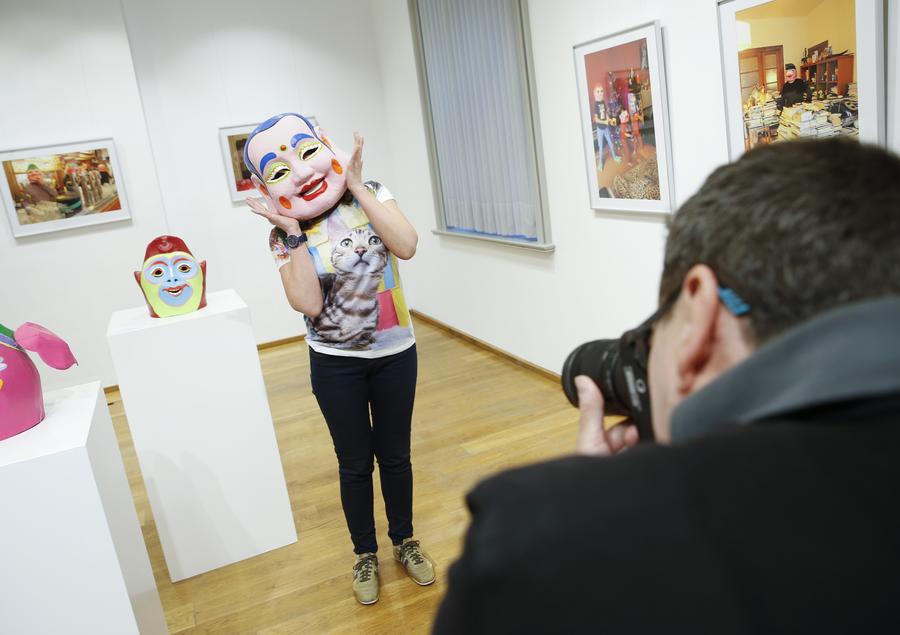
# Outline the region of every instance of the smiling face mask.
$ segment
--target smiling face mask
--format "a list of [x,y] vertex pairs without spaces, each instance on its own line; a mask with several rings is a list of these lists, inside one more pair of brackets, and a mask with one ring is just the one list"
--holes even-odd
[[321,128],[315,127],[300,114],[286,113],[271,118],[259,125],[249,137],[244,149],[244,162],[253,175],[250,179],[267,200],[271,208],[279,214],[301,220],[307,220],[317,217],[335,206],[346,191],[345,169],[350,159],[350,155],[336,147],[325,135]]
[[206,288],[206,261],[198,262],[181,239],[173,236],[160,236],[152,241],[147,248],[142,270],[134,272],[135,278],[142,290],[150,310],[151,317],[168,317],[190,313],[206,306],[205,292]]

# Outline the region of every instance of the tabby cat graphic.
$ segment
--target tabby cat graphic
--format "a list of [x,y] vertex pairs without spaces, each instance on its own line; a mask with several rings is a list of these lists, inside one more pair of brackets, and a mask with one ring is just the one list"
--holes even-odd
[[362,348],[372,343],[379,316],[377,293],[388,258],[388,252],[380,238],[368,226],[351,230],[337,239],[331,254],[331,261],[337,273],[325,275],[322,280],[324,306],[319,316],[311,322],[316,332],[324,341],[342,348]]

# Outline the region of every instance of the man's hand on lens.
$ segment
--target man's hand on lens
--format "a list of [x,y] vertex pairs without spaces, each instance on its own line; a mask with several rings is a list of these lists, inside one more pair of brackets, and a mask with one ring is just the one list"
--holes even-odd
[[580,416],[578,437],[576,445],[576,453],[591,456],[610,456],[638,443],[639,436],[635,425],[624,422],[616,425],[608,430],[603,429],[604,405],[602,394],[596,384],[589,377],[582,375],[574,379],[578,394]]

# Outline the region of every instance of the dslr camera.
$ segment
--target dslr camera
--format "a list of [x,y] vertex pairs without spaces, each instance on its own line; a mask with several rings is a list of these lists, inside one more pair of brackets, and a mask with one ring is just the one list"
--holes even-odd
[[654,323],[663,312],[662,308],[639,326],[623,334],[619,339],[590,341],[575,348],[566,358],[561,375],[561,381],[564,392],[571,403],[578,408],[578,397],[574,379],[577,375],[586,375],[596,383],[604,398],[604,414],[609,415],[621,415],[630,419],[637,427],[641,441],[653,440],[651,408],[647,370],[652,329]]

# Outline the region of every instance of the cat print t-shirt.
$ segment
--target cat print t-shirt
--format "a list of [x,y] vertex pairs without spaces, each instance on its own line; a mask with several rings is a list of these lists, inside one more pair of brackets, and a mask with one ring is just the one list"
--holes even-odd
[[[306,246],[312,258],[322,289],[324,304],[322,312],[315,318],[304,317],[307,329],[307,342],[314,351],[326,354],[372,358],[381,357],[401,352],[416,343],[409,312],[402,290],[396,258],[389,251],[375,232],[359,203],[348,191],[345,197],[333,211],[304,229],[308,239]],[[270,248],[279,268],[290,261],[291,255],[285,243],[286,234],[275,227],[269,237]],[[394,199],[391,193],[380,183],[370,181],[365,184],[380,202]]]

